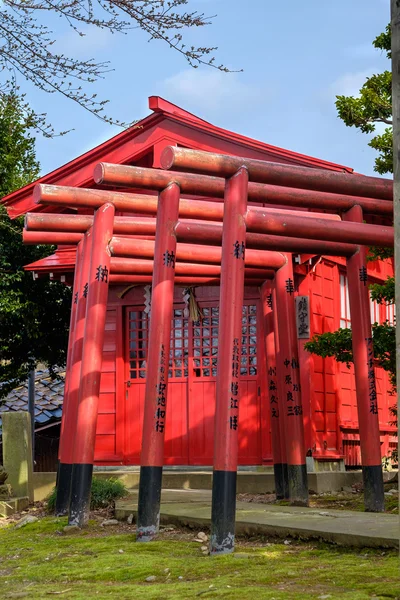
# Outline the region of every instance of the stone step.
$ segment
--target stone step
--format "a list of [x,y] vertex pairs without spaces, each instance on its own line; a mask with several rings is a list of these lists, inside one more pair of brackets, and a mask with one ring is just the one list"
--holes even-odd
[[[350,547],[399,548],[399,526],[398,515],[368,513],[353,511],[297,507],[237,502],[236,509],[236,533],[248,535],[264,535],[281,538],[293,537],[305,540],[318,540]],[[207,490],[171,490],[162,491],[160,518],[162,524],[190,527],[196,530],[209,530],[211,514],[211,492]],[[133,490],[128,497],[116,502],[115,517],[120,520],[125,520],[131,515],[137,515],[137,490]]]
[[[319,494],[321,493],[339,491],[346,487],[362,481],[362,471],[351,471],[349,472],[316,472],[308,474],[308,479],[310,492]],[[171,489],[181,489],[212,490],[212,471],[164,471],[162,487],[166,490]],[[275,488],[273,473],[269,473],[253,471],[239,471],[237,478],[237,493],[273,493]],[[125,471],[98,471],[94,474],[98,477],[116,477],[122,480],[128,489],[138,489],[139,483],[139,472]]]

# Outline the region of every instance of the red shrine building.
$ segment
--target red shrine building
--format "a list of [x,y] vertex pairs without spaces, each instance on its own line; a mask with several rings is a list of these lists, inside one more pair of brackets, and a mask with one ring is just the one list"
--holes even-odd
[[[347,466],[361,466],[355,386],[353,369],[332,359],[322,359],[305,351],[304,344],[313,334],[351,327],[345,260],[337,257],[308,254],[295,256],[294,295],[308,298],[307,324],[298,339],[302,395],[307,454],[317,461],[343,462]],[[216,374],[218,357],[219,286],[183,288],[176,285],[175,290],[169,374],[168,408],[165,443],[165,464],[204,466],[212,464]],[[151,287],[137,285],[115,285],[110,287],[103,355],[100,399],[96,438],[95,461],[98,465],[138,465],[140,461]],[[347,173],[352,177],[352,169],[269,145],[217,127],[159,97],[149,97],[151,114],[129,129],[40,179],[36,183],[93,188],[93,168],[100,162],[160,168],[160,156],[165,147],[170,145]],[[265,351],[262,307],[259,286],[245,287],[240,361],[241,399],[239,422],[239,465],[272,465],[270,413],[270,377]],[[387,373],[376,367],[377,390],[382,456],[387,455],[396,444],[395,429],[388,408],[395,403]],[[59,246],[54,254],[27,266],[35,278],[45,276],[72,284],[76,251],[74,247]],[[62,212],[62,208],[37,206],[32,197],[33,183],[2,199],[10,216],[15,217],[31,212]],[[368,263],[368,282],[382,282],[394,272],[391,261]],[[394,307],[371,302],[371,323],[394,322]],[[383,222],[368,215],[369,222]],[[80,210],[81,214],[90,214],[89,210]]]

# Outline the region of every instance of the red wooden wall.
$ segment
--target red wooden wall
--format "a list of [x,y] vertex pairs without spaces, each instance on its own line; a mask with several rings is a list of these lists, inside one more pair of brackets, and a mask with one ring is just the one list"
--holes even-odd
[[[344,457],[347,466],[360,466],[361,462],[354,371],[352,364],[349,369],[344,363],[338,363],[332,358],[322,359],[316,356],[310,356],[311,396],[311,413],[312,447],[314,456],[329,459],[336,455]],[[311,334],[333,331],[340,327],[351,326],[347,295],[343,283],[346,287],[346,273],[343,260],[322,259],[312,268],[302,284],[302,293],[309,293],[312,313]],[[387,455],[395,441],[395,428],[388,424],[393,420],[388,409],[395,401],[391,393],[391,387],[387,373],[381,368],[375,367],[376,374],[381,435],[382,455]],[[370,283],[382,281],[393,273],[392,266],[389,262],[369,264],[368,270]],[[373,320],[382,323],[389,317],[391,309],[383,305],[376,305],[371,307],[373,314]]]
[[[176,289],[175,294],[166,439],[166,464],[212,465],[214,439],[213,435],[217,354],[224,349],[218,347],[218,304],[219,288],[197,288],[196,297],[204,318],[198,323],[192,323],[185,315],[181,288]],[[144,288],[111,288],[107,316],[99,415],[96,442],[96,463],[101,464],[139,464],[143,414],[148,317],[144,311]],[[343,458],[348,466],[361,465],[354,375],[353,368],[329,358],[322,359],[303,350],[304,341],[299,341],[306,439],[306,447],[314,457],[327,460]],[[271,463],[270,424],[266,385],[267,381],[259,293],[258,288],[246,288],[242,326],[241,375],[242,395],[240,415],[239,463],[243,465]],[[332,331],[350,322],[344,285],[346,278],[344,262],[339,259],[315,258],[297,278],[298,293],[310,296],[311,334]],[[389,406],[394,403],[387,374],[380,368],[376,368],[382,455],[386,455],[395,442],[395,428],[390,425]],[[368,268],[371,281],[382,281],[392,272],[390,264],[379,263]],[[375,319],[384,322],[391,310],[381,306],[373,308]]]

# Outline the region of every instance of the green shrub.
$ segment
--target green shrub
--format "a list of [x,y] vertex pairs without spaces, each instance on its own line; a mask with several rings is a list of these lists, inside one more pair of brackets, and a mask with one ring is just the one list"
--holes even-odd
[[[124,484],[120,480],[113,478],[106,479],[95,477],[92,478],[90,510],[93,510],[107,507],[113,504],[115,500],[119,499],[126,495],[128,491]],[[47,499],[47,507],[49,512],[54,512],[55,509],[56,495],[57,488],[55,486]]]

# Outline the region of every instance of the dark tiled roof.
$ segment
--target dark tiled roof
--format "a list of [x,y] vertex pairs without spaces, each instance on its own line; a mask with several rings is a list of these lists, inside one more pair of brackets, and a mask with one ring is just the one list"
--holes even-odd
[[[35,424],[36,428],[53,421],[61,419],[64,390],[64,382],[65,372],[59,372],[60,379],[51,379],[47,371],[37,371],[35,381]],[[27,381],[19,387],[14,389],[7,397],[0,401],[0,428],[1,426],[1,416],[3,412],[14,411],[28,411],[28,381]]]

